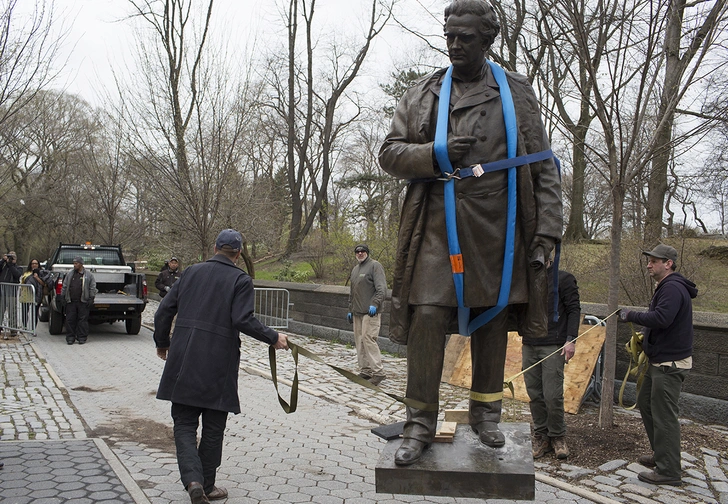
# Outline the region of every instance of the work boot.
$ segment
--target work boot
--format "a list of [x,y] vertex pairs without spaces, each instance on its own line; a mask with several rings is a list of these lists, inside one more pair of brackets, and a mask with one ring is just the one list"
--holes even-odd
[[213,489],[209,492],[206,493],[206,496],[209,501],[220,500],[228,498],[228,490],[222,487],[213,486]]
[[203,486],[198,482],[190,482],[187,487],[187,491],[189,495],[191,500],[191,504],[205,504],[210,502],[207,498],[205,494]]
[[380,384],[382,381],[386,379],[386,375],[375,375],[370,378],[367,380],[371,383],[376,386]]
[[569,457],[569,450],[567,444],[565,440],[565,435],[560,437],[552,438],[551,443],[555,452],[557,459],[563,460]]
[[473,430],[479,437],[480,442],[488,446],[496,448],[504,446],[505,442],[505,437],[499,429],[497,424],[500,422],[502,401],[487,402],[480,402],[471,399],[469,403],[469,422]]
[[650,454],[652,455],[643,455],[638,458],[638,463],[643,466],[646,467],[651,468],[656,467],[656,463],[655,461],[654,454]]
[[437,423],[437,411],[424,411],[407,406],[407,421],[405,422],[403,434],[403,441],[401,445],[395,453],[395,465],[411,465],[421,458],[424,451],[434,440]]
[[366,380],[370,380],[372,376],[364,372],[361,372],[357,375],[361,378],[362,378]]
[[661,485],[682,486],[681,476],[675,476],[675,477],[663,475],[658,473],[657,470],[642,472],[638,474],[638,479],[644,482],[656,485]]
[[538,434],[536,434],[534,439],[533,454],[533,459],[540,459],[548,453],[553,451],[549,437]]

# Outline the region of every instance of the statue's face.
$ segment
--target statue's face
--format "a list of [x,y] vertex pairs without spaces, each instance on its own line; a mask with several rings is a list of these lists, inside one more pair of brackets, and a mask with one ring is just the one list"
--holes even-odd
[[466,14],[461,16],[451,15],[447,19],[445,26],[445,33],[450,61],[455,68],[464,71],[474,71],[482,67],[486,52],[485,43],[478,30],[480,23],[479,17],[473,14]]

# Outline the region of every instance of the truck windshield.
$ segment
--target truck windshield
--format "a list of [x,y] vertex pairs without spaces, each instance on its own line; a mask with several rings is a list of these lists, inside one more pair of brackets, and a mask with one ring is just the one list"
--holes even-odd
[[97,249],[93,250],[88,249],[80,250],[69,250],[60,250],[58,263],[63,264],[73,264],[73,257],[81,256],[84,261],[84,265],[121,265],[121,262],[118,251],[114,250],[101,250]]

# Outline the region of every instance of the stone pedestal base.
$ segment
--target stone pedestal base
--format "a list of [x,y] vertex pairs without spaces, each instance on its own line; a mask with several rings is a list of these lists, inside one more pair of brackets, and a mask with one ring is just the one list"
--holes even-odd
[[397,466],[394,462],[394,455],[403,440],[399,439],[388,442],[375,469],[376,491],[380,493],[497,499],[530,500],[535,499],[535,479],[529,423],[500,423],[499,427],[505,435],[506,442],[504,446],[496,449],[482,445],[469,425],[458,425],[453,443],[434,443],[426,449],[421,459],[409,466]]

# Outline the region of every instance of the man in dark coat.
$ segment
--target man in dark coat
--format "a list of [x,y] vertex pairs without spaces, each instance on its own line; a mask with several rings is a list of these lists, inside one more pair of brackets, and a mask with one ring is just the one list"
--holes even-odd
[[164,265],[168,267],[162,269],[155,280],[155,286],[158,290],[160,297],[164,298],[171,289],[172,285],[178,280],[180,275],[178,258],[173,256]]
[[678,258],[677,249],[660,243],[651,251],[642,252],[648,257],[647,271],[657,284],[647,312],[640,312],[623,309],[619,315],[622,322],[633,322],[644,326],[642,348],[650,363],[636,401],[654,454],[640,456],[638,462],[647,467],[655,467],[650,471],[640,472],[637,477],[642,481],[653,484],[678,486],[682,484],[679,409],[678,404],[682,386],[692,367],[693,341],[692,299],[697,296],[698,291],[694,283],[675,271]]
[[[570,272],[558,270],[558,299],[555,305],[554,299],[552,266],[549,262],[548,274],[549,281],[548,304],[549,308],[548,333],[545,337],[522,337],[522,369],[530,369],[524,373],[525,386],[530,400],[529,405],[534,426],[533,458],[537,459],[554,450],[558,459],[565,459],[570,455],[566,439],[566,425],[564,415],[564,365],[575,355],[575,341],[577,337],[581,320],[581,312],[579,292],[576,278]],[[555,320],[554,313],[556,308],[558,315]]]
[[[236,414],[241,412],[238,394],[238,373],[240,362],[240,332],[280,349],[288,349],[287,336],[262,324],[254,317],[254,292],[252,278],[235,265],[241,254],[242,238],[239,232],[227,228],[218,235],[215,246],[215,255],[206,262],[187,267],[160,304],[156,313],[154,339],[159,357],[166,361],[157,394],[158,399],[171,401],[177,457],[182,480],[193,504],[202,503],[227,497],[227,490],[215,486],[216,470],[221,462],[224,431],[229,411]],[[202,437],[198,448],[196,435],[200,416],[202,416]],[[176,314],[174,338],[170,338],[171,323]]]
[[[396,177],[410,180],[402,212],[393,285],[390,339],[408,346],[408,380],[406,396],[423,408],[408,407],[403,443],[395,455],[396,464],[413,464],[434,439],[439,388],[446,334],[456,330],[453,326],[457,313],[456,291],[451,264],[445,220],[444,182],[435,178],[444,176],[433,152],[440,92],[446,69],[441,69],[417,82],[401,99],[378,158],[383,169]],[[517,321],[520,334],[547,334],[547,283],[545,261],[561,235],[562,215],[560,178],[552,158],[516,167],[517,204],[512,283],[506,307],[488,323],[473,332],[471,343],[473,369],[469,421],[483,443],[496,448],[506,442],[497,425],[501,417],[502,388],[509,315]],[[446,152],[454,169],[509,158],[501,92],[485,56],[500,29],[493,7],[482,0],[456,0],[445,9],[445,35],[453,69]],[[507,221],[508,179],[506,169],[454,181],[456,218],[461,254],[464,305],[476,316],[497,304],[504,265]],[[516,113],[517,135],[516,156],[544,152],[550,148],[536,97],[526,78],[514,73],[506,73]]]

